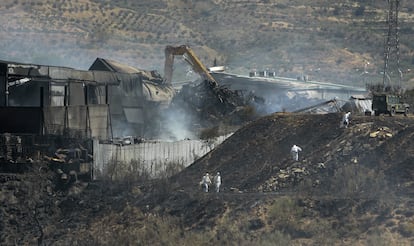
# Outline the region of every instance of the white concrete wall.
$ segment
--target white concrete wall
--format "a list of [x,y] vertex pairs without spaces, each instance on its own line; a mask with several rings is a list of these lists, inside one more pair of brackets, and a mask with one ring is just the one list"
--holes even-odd
[[165,172],[167,165],[174,164],[180,164],[186,167],[216,147],[232,134],[227,135],[206,141],[202,140],[183,140],[174,142],[154,141],[147,141],[139,144],[123,145],[107,144],[101,143],[97,140],[94,141],[93,166],[93,179],[98,179],[107,178],[116,179],[120,178],[129,172],[134,173],[147,173],[152,177],[156,177],[161,173]]

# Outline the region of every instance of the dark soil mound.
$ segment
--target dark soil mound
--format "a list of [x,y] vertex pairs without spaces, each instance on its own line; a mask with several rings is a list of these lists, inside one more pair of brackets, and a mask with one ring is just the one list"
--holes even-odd
[[[354,164],[378,170],[383,170],[395,181],[401,178],[408,179],[412,177],[412,170],[408,164],[412,160],[414,153],[412,148],[414,128],[409,126],[414,122],[412,117],[379,117],[359,116],[353,117],[349,128],[340,128],[341,114],[336,113],[321,115],[278,113],[260,119],[246,126],[235,133],[221,145],[173,178],[180,187],[187,190],[199,189],[198,185],[202,176],[206,171],[214,175],[217,171],[221,172],[224,190],[255,191],[273,191],[287,188],[292,189],[304,179],[311,179],[323,183],[325,178],[332,176],[337,169],[345,165]],[[294,161],[290,154],[290,149],[293,144],[299,145],[303,150],[299,155],[299,162]]]

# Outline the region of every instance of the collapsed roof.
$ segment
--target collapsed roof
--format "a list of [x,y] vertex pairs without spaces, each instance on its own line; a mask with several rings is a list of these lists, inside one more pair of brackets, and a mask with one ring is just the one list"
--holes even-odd
[[93,71],[106,71],[126,74],[139,75],[142,86],[142,93],[146,100],[150,101],[159,102],[165,104],[169,104],[171,100],[175,93],[174,89],[169,85],[163,84],[163,79],[159,73],[155,71],[149,71],[138,69],[128,65],[119,63],[119,62],[107,59],[101,58],[97,58],[88,70]]

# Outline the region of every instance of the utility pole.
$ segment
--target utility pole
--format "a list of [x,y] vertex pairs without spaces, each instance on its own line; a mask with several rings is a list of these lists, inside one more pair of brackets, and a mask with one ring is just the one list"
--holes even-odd
[[387,0],[388,4],[388,12],[387,17],[388,31],[386,37],[384,48],[384,59],[383,82],[383,89],[385,92],[387,84],[391,89],[396,85],[392,81],[396,81],[396,84],[399,90],[401,89],[402,72],[400,68],[400,64],[399,37],[399,22],[398,17],[400,0]]

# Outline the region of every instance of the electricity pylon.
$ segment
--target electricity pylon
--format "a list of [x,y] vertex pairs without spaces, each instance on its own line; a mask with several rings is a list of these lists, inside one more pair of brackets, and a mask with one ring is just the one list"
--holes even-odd
[[388,30],[385,41],[384,50],[384,59],[383,82],[383,91],[387,87],[391,87],[391,88],[396,86],[401,90],[402,72],[400,66],[399,33],[399,22],[398,17],[400,0],[387,0],[388,4],[388,11],[387,18]]

